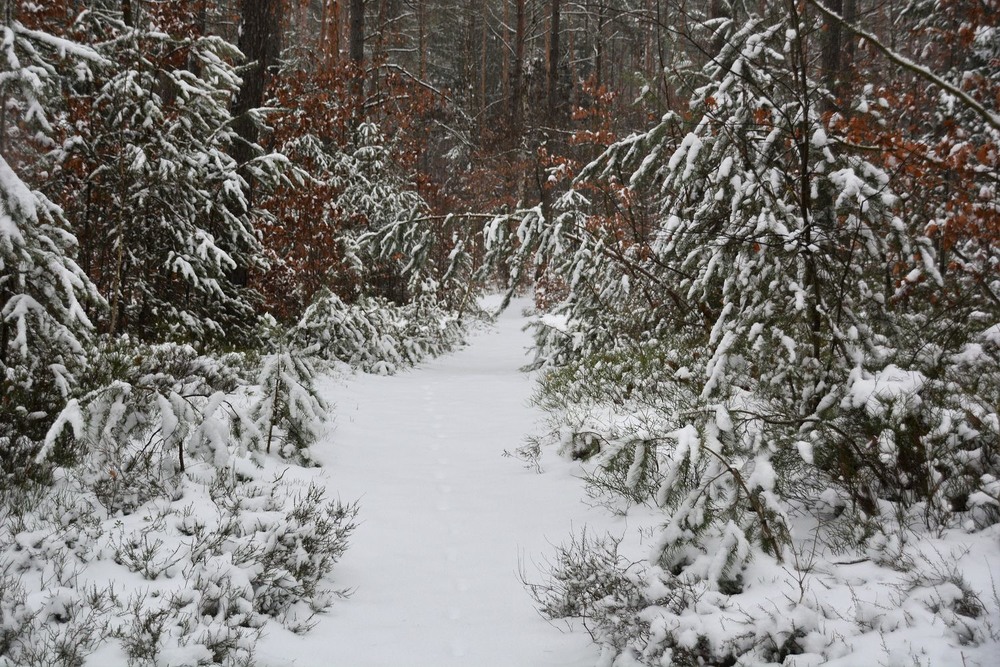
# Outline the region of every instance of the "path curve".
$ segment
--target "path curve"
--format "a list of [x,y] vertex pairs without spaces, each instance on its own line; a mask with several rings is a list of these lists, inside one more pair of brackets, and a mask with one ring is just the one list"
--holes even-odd
[[570,462],[552,461],[541,476],[503,453],[521,446],[526,435],[537,431],[540,414],[529,406],[533,380],[519,371],[530,339],[523,331],[522,303],[515,302],[490,330],[474,333],[468,347],[393,377],[360,376],[323,382],[320,389],[335,405],[336,423],[328,438],[314,448],[331,492],[346,500],[360,498],[360,525],[334,575],[337,585],[356,589],[351,599],[337,603],[305,637],[269,635],[259,646],[260,664],[335,667],[591,667],[598,655],[584,632],[567,632],[542,620],[517,576],[521,562],[537,578],[536,564],[553,552],[551,544],[565,541],[574,527],[608,521],[602,512],[583,505],[580,483]]

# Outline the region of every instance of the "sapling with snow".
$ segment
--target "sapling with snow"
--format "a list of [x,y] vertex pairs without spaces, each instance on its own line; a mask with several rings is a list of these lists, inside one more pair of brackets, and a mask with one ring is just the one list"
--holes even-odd
[[425,358],[443,353],[461,341],[464,329],[458,315],[437,304],[432,297],[423,296],[401,306],[377,297],[362,297],[350,305],[328,290],[321,290],[290,333],[293,344],[310,348],[319,357],[329,361],[337,361],[366,372],[378,374],[392,374]]
[[90,388],[68,402],[56,418],[35,460],[42,462],[59,448],[72,453],[80,461],[82,474],[89,477],[108,507],[128,511],[159,494],[170,494],[177,483],[176,473],[185,471],[189,457],[223,466],[230,454],[232,434],[240,415],[233,407],[228,397],[242,381],[244,359],[239,355],[210,356],[198,354],[191,346],[165,344],[149,346],[123,338],[106,341],[93,352],[90,362]]
[[319,437],[328,407],[315,390],[314,381],[317,373],[308,355],[316,350],[298,350],[281,343],[278,351],[263,358],[261,371],[257,379],[258,388],[247,413],[255,431],[250,438],[252,444],[270,454],[273,441],[282,443],[278,453],[286,457],[298,457],[308,461],[308,448]]

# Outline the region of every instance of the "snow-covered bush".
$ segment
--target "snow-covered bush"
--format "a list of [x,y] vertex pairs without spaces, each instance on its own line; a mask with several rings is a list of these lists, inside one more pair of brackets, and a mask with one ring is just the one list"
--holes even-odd
[[171,593],[156,596],[136,595],[120,612],[120,638],[132,664],[156,664],[170,654],[200,655],[197,664],[239,664],[250,656],[257,636],[271,618],[297,633],[311,628],[313,615],[328,608],[343,591],[328,590],[323,586],[332,568],[346,550],[348,537],[353,530],[356,506],[327,500],[322,489],[313,485],[300,489],[279,480],[239,481],[232,470],[219,472],[200,492],[205,494],[199,502],[172,502],[159,516],[144,520],[141,533],[132,532],[128,538],[145,546],[133,557],[122,559],[122,564],[147,578],[151,571],[167,579]]
[[0,578],[0,615],[3,625],[0,635],[0,665],[31,667],[81,667],[88,656],[113,634],[109,626],[110,612],[115,602],[114,592],[111,588],[105,589],[76,590],[66,587],[57,587],[45,593],[38,605],[29,606],[22,583],[8,574]]
[[[695,667],[706,665],[792,665],[949,664],[955,653],[941,647],[960,647],[967,664],[991,665],[992,649],[1000,638],[995,626],[1000,617],[1000,603],[993,596],[986,601],[960,573],[962,567],[974,566],[976,555],[935,551],[934,545],[923,555],[906,548],[905,572],[894,571],[863,560],[841,561],[815,550],[800,552],[795,567],[783,567],[765,559],[748,565],[736,578],[713,585],[688,573],[675,573],[646,562],[635,562],[622,553],[621,539],[588,537],[585,533],[558,549],[545,581],[527,584],[539,608],[548,619],[579,619],[602,650],[601,664],[617,667],[658,666]],[[859,585],[874,579],[880,586]]]
[[[876,372],[853,374],[838,406],[830,406],[829,430],[816,429],[804,449],[814,455],[817,467],[837,475],[861,507],[873,510],[876,499],[886,499],[902,507],[921,507],[928,527],[949,525],[958,519],[980,528],[1000,520],[1000,499],[992,482],[1000,471],[1000,431],[995,394],[1000,384],[1000,325],[983,328],[983,323],[966,323],[974,331],[958,336],[936,336],[925,338],[906,369],[891,363]],[[929,325],[924,317],[916,317],[913,326],[926,330]],[[830,441],[859,443],[851,447],[830,447]],[[911,330],[912,340],[920,340],[920,334]]]
[[256,395],[252,398],[247,414],[251,426],[249,439],[252,446],[270,453],[272,442],[277,441],[281,444],[278,451],[284,458],[298,459],[302,462],[310,461],[308,448],[321,434],[321,428],[329,408],[315,390],[313,385],[317,372],[309,358],[314,350],[297,350],[284,343],[278,352],[264,356],[256,384]]
[[290,334],[297,345],[314,348],[318,356],[330,361],[339,361],[368,373],[391,374],[417,363],[426,357],[438,355],[459,344],[465,331],[457,316],[438,305],[431,299],[420,299],[402,306],[374,297],[363,298],[349,305],[329,291],[321,291]]
[[314,613],[326,609],[335,597],[343,592],[322,590],[320,584],[346,550],[347,540],[354,528],[356,505],[326,500],[324,490],[314,485],[298,490],[278,480],[242,484],[222,473],[215,481],[211,494],[219,511],[214,518],[216,529],[198,520],[186,518],[182,528],[194,538],[193,562],[203,564],[215,558],[223,558],[233,566],[243,570],[252,588],[252,608],[255,612],[289,621],[296,627]]
[[476,283],[472,279],[472,240],[469,225],[449,216],[432,215],[431,207],[421,196],[416,186],[393,172],[385,139],[374,124],[364,123],[358,129],[355,149],[343,178],[345,187],[339,201],[345,213],[363,216],[368,222],[367,228],[349,239],[353,262],[366,287],[365,293],[386,297],[401,303],[434,297],[450,309],[460,313],[471,305],[470,298]]
[[230,354],[217,357],[197,353],[191,346],[170,344],[148,345],[122,338],[104,341],[92,356],[87,386],[68,402],[55,421],[36,460],[41,464],[49,456],[79,464],[76,468],[110,510],[130,511],[153,497],[171,495],[190,458],[224,465],[230,454],[234,425],[242,415],[231,407],[230,396],[244,380],[248,363],[242,355]]
[[110,625],[111,614],[117,600],[113,586],[99,587],[81,580],[80,576],[87,562],[93,558],[96,542],[101,534],[100,522],[94,514],[95,502],[68,488],[59,488],[61,477],[56,475],[56,488],[34,484],[22,485],[5,493],[0,511],[0,597],[0,665],[70,666],[83,664],[83,660],[114,633]]
[[105,340],[92,356],[87,385],[68,403],[56,419],[36,460],[41,465],[50,456],[56,461],[77,463],[75,471],[83,476],[109,509],[129,512],[149,499],[172,495],[191,460],[224,466],[232,454],[252,448],[270,452],[271,441],[281,441],[278,455],[309,462],[308,446],[317,439],[328,408],[312,388],[316,372],[306,352],[285,346],[283,352],[262,356],[258,372],[250,355],[234,353],[216,355],[199,353],[189,345],[140,343],[125,337]]
[[[0,517],[0,634],[0,665],[78,665],[92,651],[122,651],[121,664],[140,665],[177,664],[222,665],[251,664],[253,648],[260,631],[272,621],[299,633],[311,628],[313,616],[347,593],[330,587],[330,571],[346,550],[357,506],[327,499],[325,490],[315,485],[285,481],[281,472],[269,479],[250,460],[236,456],[219,469],[203,468],[178,483],[177,499],[157,496],[124,515],[107,511],[101,498],[78,476],[58,471],[54,487],[38,487],[32,495],[11,496]],[[118,574],[119,585],[103,589],[87,584],[91,567]],[[141,576],[145,584],[135,586],[126,572]]]

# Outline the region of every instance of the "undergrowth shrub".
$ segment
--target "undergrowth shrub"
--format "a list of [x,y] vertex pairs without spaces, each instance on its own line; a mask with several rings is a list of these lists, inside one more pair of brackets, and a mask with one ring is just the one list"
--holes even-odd
[[[753,389],[755,380],[731,361],[734,378],[725,402],[697,394],[705,369],[698,359],[678,354],[668,340],[642,346],[656,355],[628,357],[633,344],[578,355],[543,370],[535,402],[550,413],[550,430],[534,447],[548,443],[583,463],[589,493],[618,513],[639,503],[663,511],[644,558],[634,563],[621,556],[618,540],[574,537],[569,547],[559,547],[544,584],[528,585],[541,612],[549,618],[578,618],[604,650],[608,665],[718,665],[781,664],[791,656],[801,656],[806,664],[852,654],[851,639],[882,633],[899,641],[923,623],[943,628],[948,642],[976,648],[998,639],[993,629],[1000,605],[983,603],[990,596],[962,579],[951,556],[921,557],[916,550],[921,541],[957,527],[975,531],[989,529],[997,519],[996,481],[997,427],[988,387],[998,386],[995,333],[990,329],[949,350],[924,347],[928,358],[906,370],[890,364],[876,372],[859,371],[816,412],[823,420],[790,418],[779,398]],[[851,593],[859,599],[853,607],[822,604],[823,591],[841,563],[868,563],[891,572],[892,588]]]
[[315,392],[314,381],[317,371],[309,360],[310,352],[287,346],[258,360],[244,354],[204,354],[187,345],[138,343],[123,338],[108,342],[94,353],[90,381],[78,397],[69,401],[54,422],[36,459],[39,464],[67,463],[110,511],[128,513],[149,500],[178,494],[181,475],[193,461],[224,467],[232,454],[256,448],[270,453],[272,441],[280,441],[277,454],[301,462],[311,461],[307,448],[320,436],[328,407]]
[[[540,612],[548,619],[578,619],[602,649],[601,665],[624,667],[672,665],[676,667],[823,664],[833,660],[840,664],[925,664],[926,651],[942,640],[956,646],[973,647],[1000,640],[993,620],[1000,616],[1000,599],[986,600],[970,586],[955,564],[964,554],[925,554],[895,562],[906,571],[880,575],[885,586],[859,587],[836,583],[835,577],[850,578],[846,571],[858,564],[854,560],[839,564],[814,553],[801,553],[795,567],[775,568],[766,563],[753,564],[734,579],[713,583],[685,572],[671,572],[645,561],[633,562],[621,553],[621,538],[592,538],[584,532],[558,548],[541,582],[525,582]],[[922,627],[927,644],[921,649],[913,629]],[[850,605],[838,605],[840,595],[849,598]],[[898,649],[910,645],[909,654]],[[936,628],[928,633],[926,623]]]
[[[280,444],[274,452],[299,463],[311,461],[308,448],[319,435],[327,407],[314,391],[315,370],[308,350],[275,344],[276,353],[259,358],[249,354],[209,354],[185,345],[136,343],[125,337],[103,343],[94,353],[88,382],[59,414],[35,460],[48,468],[48,483],[3,487],[0,525],[0,665],[82,666],[87,655],[108,642],[118,643],[129,665],[253,665],[253,649],[265,624],[275,621],[298,633],[311,628],[314,615],[348,592],[329,588],[329,573],[346,549],[357,511],[357,505],[328,500],[322,487],[262,477],[269,440]],[[146,592],[126,595],[113,588],[92,591],[81,586],[82,576],[98,560],[138,575],[151,584]]]
[[245,382],[249,364],[243,355],[233,354],[214,356],[199,353],[192,346],[172,344],[149,345],[124,338],[106,341],[93,352],[88,383],[63,409],[46,436],[45,445],[36,460],[68,463],[110,511],[130,512],[152,498],[174,494],[177,483],[177,474],[184,471],[190,458],[222,464],[228,459],[234,415],[227,397]]
[[246,571],[253,591],[252,604],[254,612],[284,619],[296,627],[314,613],[325,610],[336,597],[342,597],[347,592],[326,590],[319,586],[346,550],[348,538],[355,528],[357,505],[327,500],[321,487],[311,484],[304,490],[294,490],[278,479],[265,483],[239,483],[231,477],[220,475],[213,485],[212,496],[218,510],[214,531],[206,524],[190,523],[191,535],[196,546],[191,561],[199,564],[213,557],[228,557],[232,565]]
[[[314,616],[350,592],[329,586],[331,570],[346,551],[358,506],[329,499],[318,485],[263,478],[249,460],[235,457],[229,467],[186,476],[181,499],[160,498],[141,504],[132,515],[114,517],[78,475],[58,474],[59,486],[23,499],[17,509],[5,511],[0,527],[4,547],[0,552],[0,665],[47,665],[67,667],[82,665],[86,656],[107,642],[118,642],[130,665],[192,664],[205,665],[253,665],[253,649],[263,628],[272,620],[295,632],[311,629]],[[152,584],[147,591],[126,594],[113,584],[105,589],[83,587],[81,576],[92,563],[101,561],[139,575]]]
[[0,562],[0,665],[14,667],[82,667],[86,658],[101,644],[112,636],[111,621],[112,610],[117,602],[113,588],[71,588],[72,582],[57,583],[49,580],[44,592],[34,595],[29,602],[28,592],[36,592],[26,585],[25,579],[28,574],[13,561],[3,558]]
[[295,344],[316,349],[317,356],[330,361],[339,361],[368,373],[393,374],[428,357],[439,355],[460,343],[464,333],[464,328],[457,315],[444,309],[429,298],[419,298],[401,306],[379,297],[364,297],[349,305],[331,292],[322,289],[290,335]]

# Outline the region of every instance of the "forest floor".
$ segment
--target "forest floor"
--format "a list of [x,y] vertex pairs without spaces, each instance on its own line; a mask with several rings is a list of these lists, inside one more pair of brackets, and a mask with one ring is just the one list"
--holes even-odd
[[262,666],[382,667],[406,665],[417,667],[590,667],[599,654],[586,632],[551,624],[539,616],[521,579],[538,580],[546,557],[576,529],[591,525],[594,530],[624,532],[624,521],[585,504],[578,464],[545,454],[543,475],[510,454],[525,444],[525,438],[538,430],[541,413],[530,406],[533,377],[520,371],[530,339],[524,331],[523,303],[515,303],[500,315],[495,327],[474,332],[465,348],[389,378],[362,374],[324,380],[319,390],[332,404],[335,417],[327,436],[312,449],[322,469],[290,469],[289,474],[321,477],[333,497],[360,501],[359,524],[347,552],[334,571],[335,586],[353,589],[353,594],[319,617],[316,628],[302,636],[271,629],[258,646],[257,657]]

